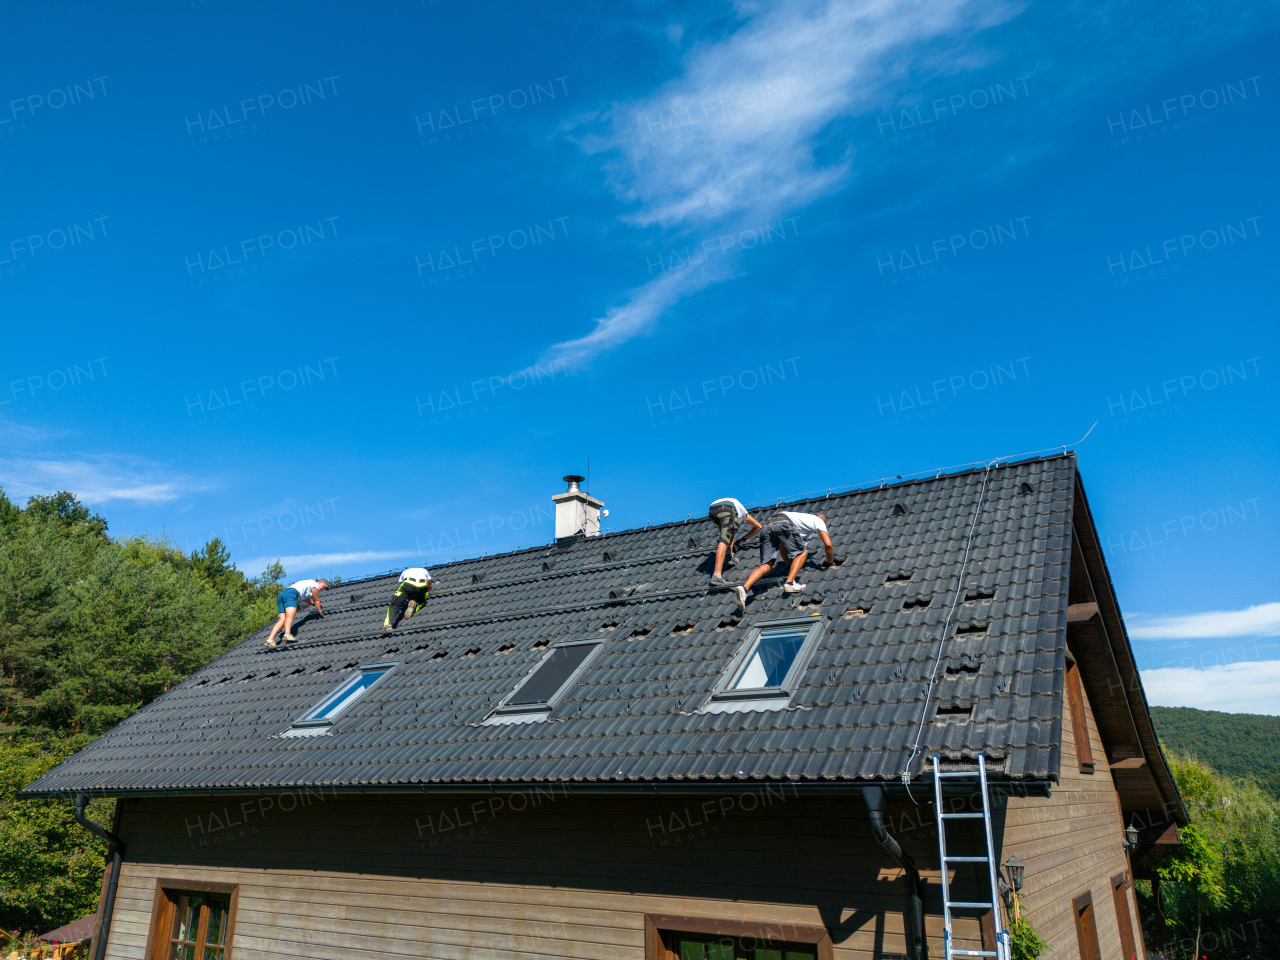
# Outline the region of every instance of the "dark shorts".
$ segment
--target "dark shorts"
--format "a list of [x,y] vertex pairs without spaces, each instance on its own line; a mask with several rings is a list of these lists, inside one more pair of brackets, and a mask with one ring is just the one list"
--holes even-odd
[[716,504],[710,508],[708,517],[718,527],[718,541],[732,547],[739,527],[739,522],[736,510],[732,504]]
[[791,521],[784,518],[779,519],[775,518],[765,523],[759,534],[761,542],[761,565],[771,565],[784,558],[790,560],[797,557],[806,550],[804,537]]
[[278,595],[277,600],[277,610],[279,614],[285,613],[287,608],[297,608],[299,604],[299,596],[298,591],[291,587],[283,589]]

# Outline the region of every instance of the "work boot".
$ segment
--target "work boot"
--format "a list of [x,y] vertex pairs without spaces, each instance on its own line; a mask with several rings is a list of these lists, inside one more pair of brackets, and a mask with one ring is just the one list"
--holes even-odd
[[381,633],[388,634],[393,632],[393,628],[388,624],[384,624],[381,629]]
[[797,593],[802,592],[806,589],[806,585],[802,583],[790,582],[784,584],[783,588],[785,593]]

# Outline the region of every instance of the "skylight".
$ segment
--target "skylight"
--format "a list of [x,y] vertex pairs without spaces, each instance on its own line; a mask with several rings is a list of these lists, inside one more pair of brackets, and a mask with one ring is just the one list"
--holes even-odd
[[738,690],[780,687],[809,633],[808,624],[803,627],[782,627],[762,630],[746,659],[729,685],[727,689]]
[[295,722],[294,727],[328,726],[394,669],[396,663],[376,663],[361,666],[358,673],[344,682],[339,688],[324,699]]
[[786,706],[798,686],[799,679],[821,637],[824,620],[815,615],[759,623],[748,634],[742,647],[729,666],[705,709],[719,711],[730,709],[776,709]]
[[547,714],[585,669],[593,656],[603,644],[604,640],[561,641],[551,645],[550,650],[528,676],[512,691],[495,712],[501,714]]

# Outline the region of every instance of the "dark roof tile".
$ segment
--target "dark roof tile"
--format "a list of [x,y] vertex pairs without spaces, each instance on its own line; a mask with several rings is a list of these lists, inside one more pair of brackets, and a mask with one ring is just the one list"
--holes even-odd
[[[27,792],[256,789],[315,786],[732,780],[851,781],[898,778],[927,708],[921,751],[963,761],[983,752],[1010,776],[1041,779],[1057,776],[1061,730],[1061,684],[1075,463],[1069,454],[992,468],[950,633],[979,627],[943,642],[932,704],[923,700],[952,599],[983,471],[971,471],[794,503],[791,509],[826,511],[843,566],[805,571],[806,595],[786,596],[775,579],[740,618],[730,591],[706,589],[713,531],[701,518],[435,567],[437,586],[425,610],[388,639],[377,631],[394,576],[342,584],[326,596],[327,617],[302,616],[296,625],[299,644],[272,651],[260,646],[265,629],[234,648],[42,777]],[[703,713],[713,689],[754,624],[765,618],[818,614],[827,629],[788,709]],[[488,713],[543,658],[537,640],[604,638],[606,645],[546,722],[484,725]],[[386,659],[401,663],[397,672],[341,716],[327,736],[281,738],[292,721],[351,676],[349,665]],[[935,707],[974,706],[971,715],[932,718]],[[904,504],[906,516],[891,516],[893,503]],[[1036,492],[1017,494],[1025,480]],[[995,596],[964,599],[977,590]]]

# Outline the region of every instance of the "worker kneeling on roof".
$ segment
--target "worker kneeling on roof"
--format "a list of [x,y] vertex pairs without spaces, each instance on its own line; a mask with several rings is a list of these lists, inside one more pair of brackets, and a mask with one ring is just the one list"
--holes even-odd
[[263,646],[273,647],[277,645],[275,638],[278,632],[284,629],[281,643],[293,641],[292,626],[300,603],[313,605],[318,613],[323,614],[318,594],[330,585],[325,578],[301,580],[279,592],[277,599],[278,618]]
[[715,500],[710,504],[708,519],[717,526],[719,538],[716,549],[714,571],[709,582],[714,586],[728,586],[722,575],[728,557],[727,566],[732,567],[736,561],[733,555],[736,536],[741,524],[745,521],[752,529],[748,537],[761,529],[762,525],[749,514],[741,502],[734,498],[728,497]]
[[382,630],[385,634],[392,632],[402,619],[408,619],[424,605],[428,597],[433,580],[427,568],[416,567],[406,569],[400,576],[397,588],[388,607]]
[[745,611],[748,593],[757,582],[768,573],[779,559],[790,563],[784,587],[786,593],[796,593],[805,590],[805,584],[795,581],[808,556],[804,540],[814,534],[820,536],[826,551],[825,568],[834,562],[834,548],[827,529],[825,513],[814,514],[785,511],[776,515],[764,524],[759,533],[761,540],[761,565],[750,574],[744,584],[735,588],[738,606]]

